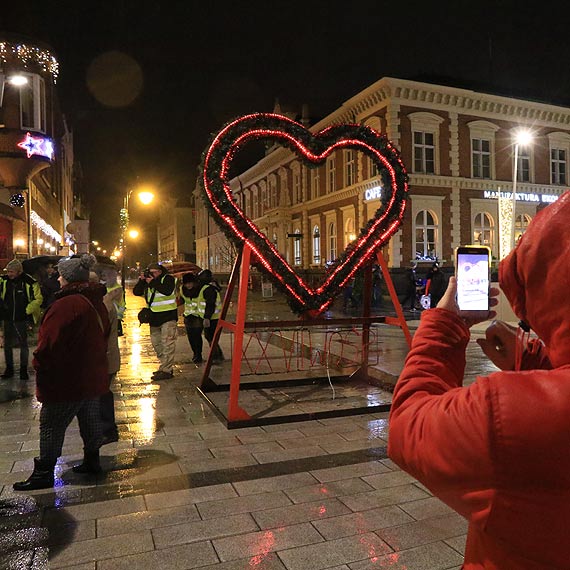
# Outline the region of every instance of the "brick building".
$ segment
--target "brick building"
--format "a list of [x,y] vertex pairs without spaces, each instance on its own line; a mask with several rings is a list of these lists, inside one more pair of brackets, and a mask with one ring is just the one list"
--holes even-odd
[[[0,37],[0,268],[4,267],[7,261],[15,256],[26,257],[41,254],[57,254],[65,244],[67,226],[73,219],[74,202],[73,193],[73,138],[59,107],[56,86],[59,67],[50,47],[28,38],[5,34]],[[73,236],[68,234],[69,244]]]
[[[453,265],[453,249],[460,244],[473,243],[489,245],[495,258],[499,257],[498,192],[510,193],[513,187],[514,133],[522,127],[530,129],[533,137],[531,145],[519,147],[517,184],[516,231],[520,234],[540,208],[554,200],[567,188],[570,156],[570,108],[444,86],[385,77],[351,98],[333,113],[310,128],[314,133],[336,123],[354,122],[368,125],[384,133],[399,148],[410,176],[410,201],[402,227],[383,249],[389,265],[397,270],[417,258],[429,265],[435,257],[446,266]],[[289,149],[274,147],[256,164],[231,182],[238,204],[277,246],[290,263],[306,274],[318,273],[354,238],[380,205],[380,180],[370,159],[352,150],[338,150],[318,169],[309,169]],[[198,200],[197,225],[197,263],[218,273],[229,271],[222,252],[226,246],[223,236],[209,220],[203,205]]]

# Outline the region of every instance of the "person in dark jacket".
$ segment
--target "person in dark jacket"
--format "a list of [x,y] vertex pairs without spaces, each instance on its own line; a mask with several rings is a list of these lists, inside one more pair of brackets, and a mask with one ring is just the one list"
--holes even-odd
[[134,296],[144,296],[151,313],[150,330],[151,341],[160,363],[159,369],[152,374],[152,380],[163,380],[173,378],[173,370],[178,314],[176,298],[176,279],[161,265],[157,263],[151,263],[140,277],[133,290]]
[[23,273],[22,263],[15,258],[6,265],[6,275],[0,278],[0,298],[2,302],[4,323],[4,352],[6,368],[1,378],[6,379],[14,377],[14,367],[13,348],[17,341],[20,348],[20,379],[28,380],[28,372],[29,349],[28,344],[28,328],[31,322],[38,322],[41,314],[42,296],[39,284],[30,275]]
[[77,417],[84,446],[84,459],[82,464],[74,467],[74,471],[81,473],[96,473],[100,471],[99,452],[101,441],[101,428],[99,422],[99,399],[108,389],[107,341],[110,331],[110,323],[103,299],[107,289],[102,285],[88,282],[90,269],[96,261],[94,256],[85,254],[80,258],[67,258],[59,262],[61,290],[56,294],[56,299],[46,311],[39,330],[37,348],[34,353],[33,365],[36,371],[36,397],[42,404],[40,415],[40,454],[35,460],[34,470],[29,479],[13,484],[14,490],[25,491],[51,487],[54,483],[54,467],[61,453],[66,430],[73,419]]
[[431,299],[430,307],[435,308],[443,296],[447,288],[447,278],[441,270],[438,262],[434,262],[431,269],[428,272],[426,278],[426,285],[425,294],[430,295]]
[[[221,288],[217,281],[213,278],[212,272],[208,269],[204,269],[197,275],[201,285],[199,299],[202,298],[201,307],[203,318],[203,324],[204,336],[211,347],[212,342],[217,326],[221,311],[222,304],[221,299]],[[214,353],[212,359],[213,362],[220,362],[224,360],[224,356],[219,343],[214,349]]]
[[193,353],[192,363],[199,364],[203,362],[202,352],[203,344],[202,336],[203,326],[203,319],[200,313],[198,298],[201,290],[201,283],[197,275],[191,273],[187,273],[183,275],[180,293],[184,303],[184,312],[183,312],[185,328],[188,340]]
[[48,263],[45,269],[45,273],[42,279],[40,277],[40,286],[43,298],[42,307],[45,310],[55,299],[55,293],[60,290],[59,274],[53,263]]

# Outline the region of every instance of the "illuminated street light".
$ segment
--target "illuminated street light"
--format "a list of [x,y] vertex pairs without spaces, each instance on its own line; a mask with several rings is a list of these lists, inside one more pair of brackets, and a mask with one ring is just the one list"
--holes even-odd
[[[134,188],[127,192],[124,198],[123,207],[120,212],[120,222],[121,234],[120,238],[121,262],[121,284],[124,291],[125,285],[126,261],[126,242],[125,235],[129,225],[129,199],[134,190]],[[145,205],[150,204],[154,198],[154,193],[148,190],[139,190],[137,195],[140,201]]]
[[135,229],[131,229],[130,231],[129,229],[129,234],[128,234],[131,239],[135,239],[138,238],[139,234],[139,231]]
[[28,82],[28,78],[24,75],[14,75],[10,77],[7,80],[11,85],[19,87],[27,84]]

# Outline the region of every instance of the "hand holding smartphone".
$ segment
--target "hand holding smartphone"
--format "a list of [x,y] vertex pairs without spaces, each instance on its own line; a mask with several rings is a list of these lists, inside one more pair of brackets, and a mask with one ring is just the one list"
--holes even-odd
[[489,313],[490,307],[489,301],[490,287],[490,248],[483,246],[461,246],[456,249],[455,266],[457,282],[457,303],[462,317],[472,319],[484,320]]

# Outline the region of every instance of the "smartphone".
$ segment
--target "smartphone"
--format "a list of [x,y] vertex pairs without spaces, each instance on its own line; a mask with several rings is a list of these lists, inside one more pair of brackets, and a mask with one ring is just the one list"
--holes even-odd
[[479,319],[485,319],[489,312],[490,270],[490,262],[491,256],[489,248],[484,246],[461,246],[455,249],[455,266],[457,282],[457,301],[461,316]]

